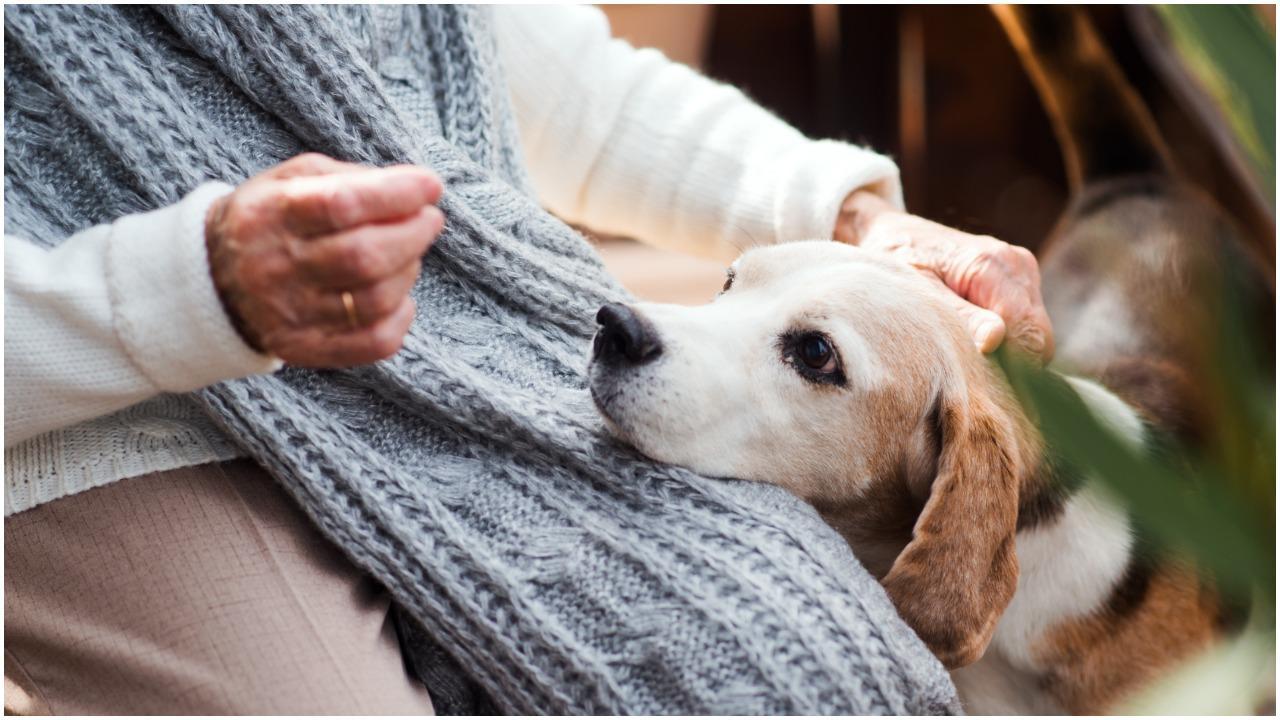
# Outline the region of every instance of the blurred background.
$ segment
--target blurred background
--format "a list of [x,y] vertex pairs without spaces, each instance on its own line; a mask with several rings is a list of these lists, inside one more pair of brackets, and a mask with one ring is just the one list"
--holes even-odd
[[[968,231],[989,234],[1036,251],[1067,200],[1060,153],[1047,117],[1010,44],[987,6],[681,5],[605,5],[615,35],[639,46],[659,48],[668,56],[736,86],[810,137],[838,138],[866,145],[895,158],[901,168],[908,207],[913,213]],[[1153,6],[1088,6],[1087,12],[1131,82],[1142,95],[1181,166],[1244,225],[1270,267],[1275,268],[1274,167],[1269,188],[1252,178],[1249,159],[1232,132],[1230,115],[1196,71],[1194,54],[1179,46],[1177,19]],[[647,299],[696,304],[709,300],[724,281],[722,264],[664,252],[618,239],[602,239],[601,250],[611,270],[635,293]],[[1274,118],[1274,6],[1236,6],[1271,32],[1270,100]],[[1274,122],[1267,134],[1274,156]],[[1192,26],[1204,26],[1203,18],[1191,18]]]

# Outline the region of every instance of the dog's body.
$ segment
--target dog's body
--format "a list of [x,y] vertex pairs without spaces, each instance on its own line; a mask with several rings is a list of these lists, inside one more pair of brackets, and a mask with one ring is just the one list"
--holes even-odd
[[[904,618],[950,669],[971,713],[1101,712],[1172,664],[1213,643],[1229,620],[1217,593],[1184,561],[1151,552],[1124,512],[1089,478],[1064,478],[996,365],[978,354],[959,319],[918,271],[874,253],[829,242],[806,242],[756,249],[737,260],[721,297],[705,307],[609,306],[601,310],[590,378],[593,396],[613,433],[655,458],[704,473],[781,484],[814,505],[882,584]],[[1061,89],[1063,72],[1084,77],[1090,101],[1126,90],[1080,17],[1052,9],[1000,11],[1061,123],[1076,196],[1042,259],[1045,299],[1056,328],[1062,367],[1090,378],[1066,380],[1093,412],[1137,448],[1151,443],[1157,430],[1188,442],[1201,441],[1210,418],[1194,389],[1206,371],[1201,351],[1210,316],[1196,300],[1214,295],[1219,274],[1204,272],[1233,261],[1229,224],[1208,201],[1176,180],[1146,112],[1128,95],[1113,100],[1111,130],[1121,124],[1131,145],[1123,154],[1101,154],[1088,146],[1090,116],[1078,92]],[[1050,37],[1034,14],[1052,15]]]

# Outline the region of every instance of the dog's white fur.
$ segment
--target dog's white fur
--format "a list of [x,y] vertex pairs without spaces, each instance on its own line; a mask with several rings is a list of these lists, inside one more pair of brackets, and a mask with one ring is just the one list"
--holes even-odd
[[[658,361],[622,370],[592,364],[592,392],[611,430],[647,455],[713,476],[727,476],[779,484],[807,499],[857,496],[885,453],[922,454],[922,417],[939,389],[962,394],[967,390],[948,367],[981,361],[960,321],[941,299],[940,292],[912,268],[880,255],[832,242],[803,242],[758,249],[745,254],[731,269],[734,285],[705,307],[639,304],[633,308],[652,324],[664,347]],[[1020,569],[1015,595],[999,622],[985,658],[954,674],[969,712],[1051,712],[1058,709],[1029,683],[1018,680],[1037,671],[1037,645],[1052,625],[1090,613],[1105,601],[1126,570],[1133,541],[1128,519],[1092,485],[1074,495],[1056,520],[1017,533],[1016,546]],[[796,329],[826,333],[836,347],[847,382],[844,387],[816,384],[798,374],[778,340]],[[1144,428],[1136,412],[1096,382],[1070,379],[1088,406],[1129,441],[1140,444]],[[932,480],[922,469],[917,483]]]

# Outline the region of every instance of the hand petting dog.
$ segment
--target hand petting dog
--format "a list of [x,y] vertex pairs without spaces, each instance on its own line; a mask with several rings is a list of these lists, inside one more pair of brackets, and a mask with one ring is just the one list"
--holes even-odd
[[960,315],[981,353],[991,353],[1006,339],[1016,349],[1044,363],[1052,359],[1054,348],[1052,327],[1041,297],[1039,269],[1034,255],[1028,250],[988,236],[971,235],[898,210],[880,197],[868,191],[855,191],[844,201],[834,234],[835,240],[896,255],[950,289],[951,304]]

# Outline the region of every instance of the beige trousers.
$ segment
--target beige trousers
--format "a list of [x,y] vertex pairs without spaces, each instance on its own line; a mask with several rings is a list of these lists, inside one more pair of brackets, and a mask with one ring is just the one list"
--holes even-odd
[[125,480],[58,500],[4,520],[5,710],[35,713],[92,714],[432,714],[427,692],[406,673],[389,615],[389,596],[318,534],[280,488],[254,463],[238,461],[193,467]]

